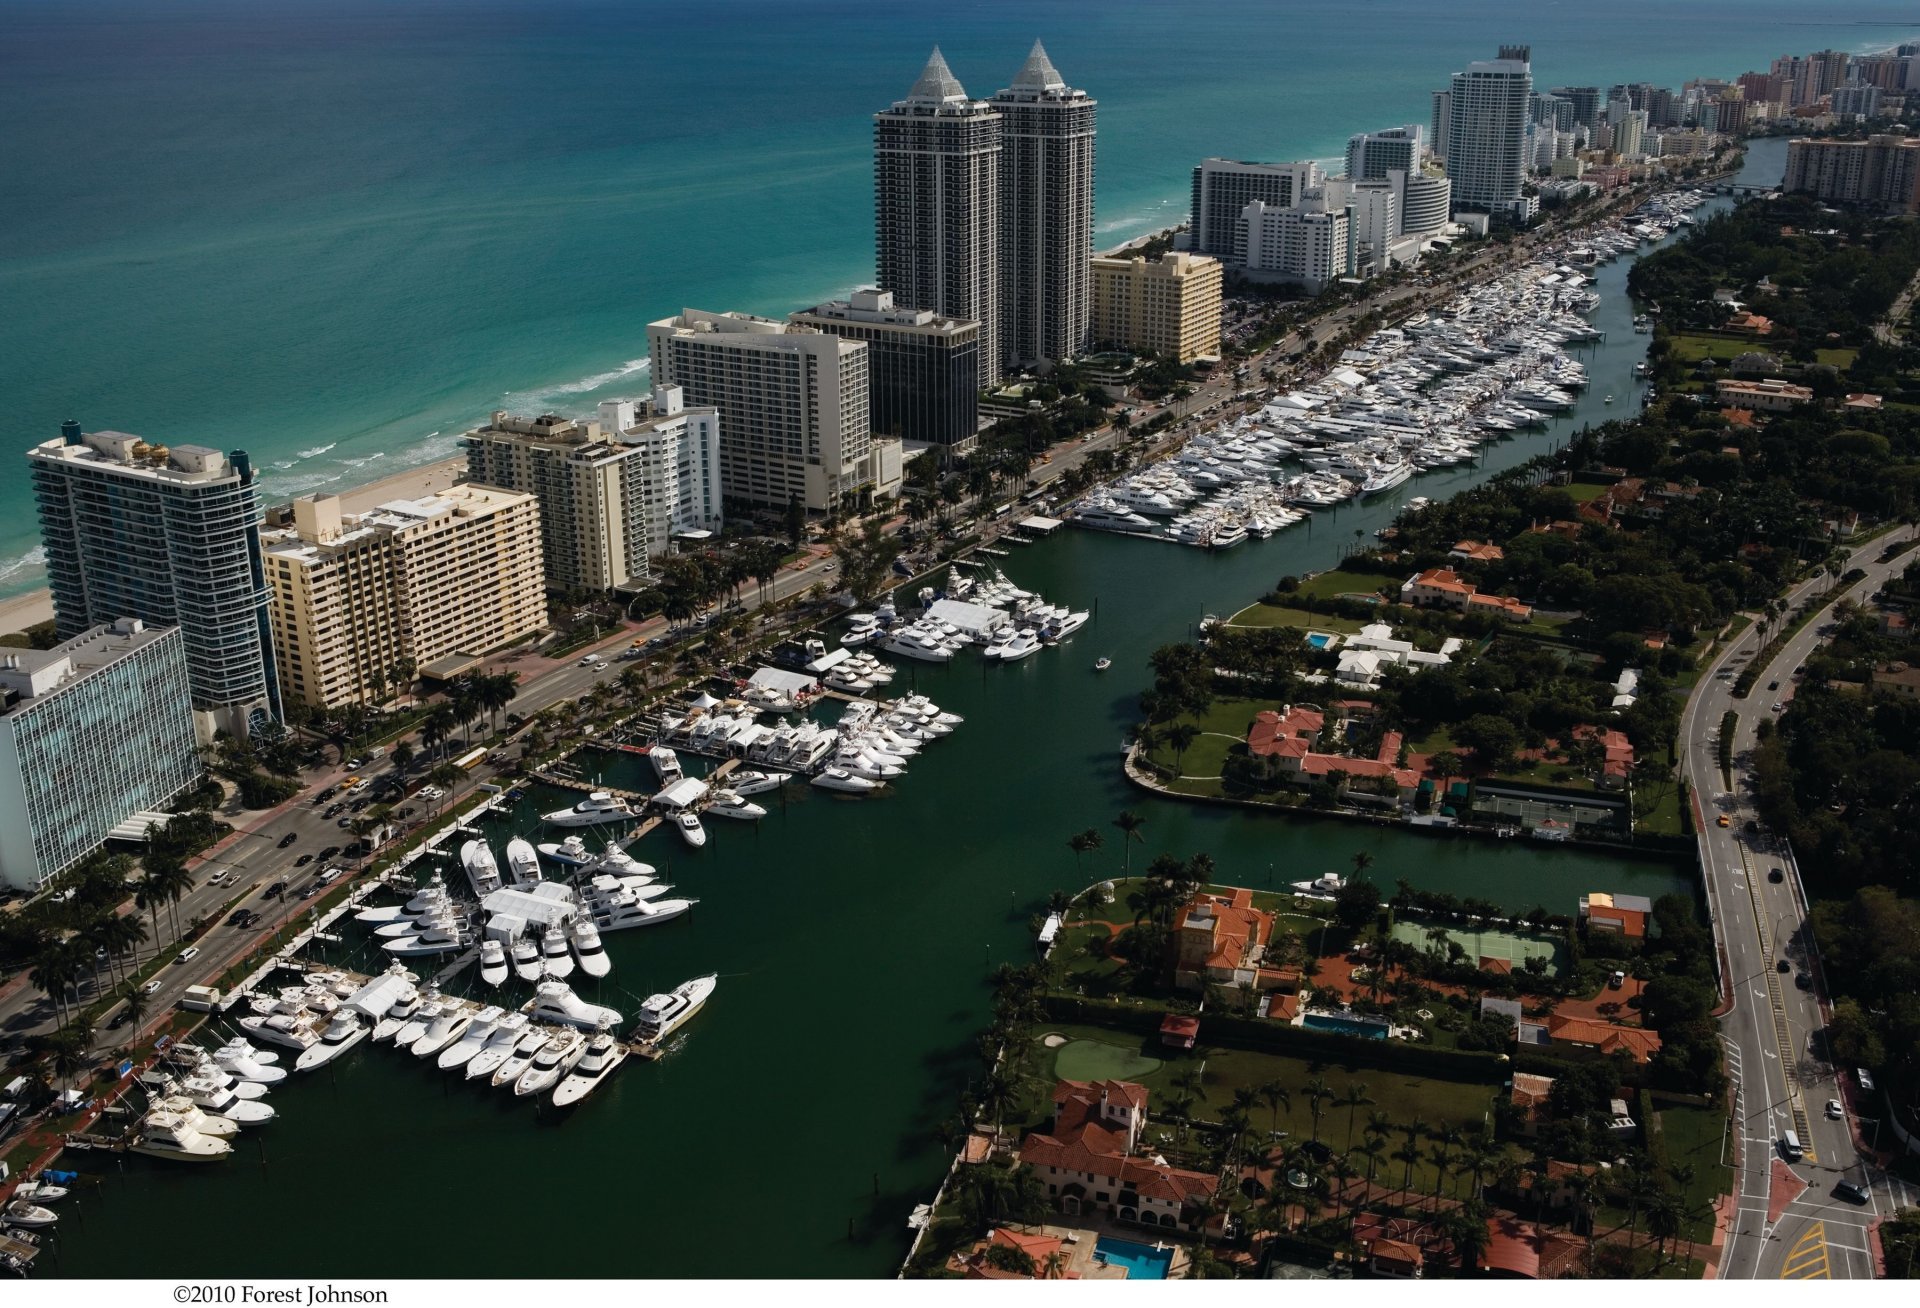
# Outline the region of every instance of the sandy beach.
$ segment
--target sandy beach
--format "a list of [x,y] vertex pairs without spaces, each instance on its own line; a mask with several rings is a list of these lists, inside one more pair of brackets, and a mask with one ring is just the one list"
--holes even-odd
[[[386,501],[429,496],[454,484],[465,476],[466,463],[464,457],[456,457],[400,471],[361,486],[340,492],[344,510],[351,513],[366,511]],[[0,600],[0,634],[14,633],[53,619],[54,615],[50,592],[43,588]]]

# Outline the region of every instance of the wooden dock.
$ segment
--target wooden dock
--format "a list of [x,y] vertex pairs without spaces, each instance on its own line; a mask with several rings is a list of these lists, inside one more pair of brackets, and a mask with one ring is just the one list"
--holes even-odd
[[588,793],[600,792],[643,804],[653,799],[651,794],[579,778],[570,777],[544,770],[531,772],[532,779],[554,787]]

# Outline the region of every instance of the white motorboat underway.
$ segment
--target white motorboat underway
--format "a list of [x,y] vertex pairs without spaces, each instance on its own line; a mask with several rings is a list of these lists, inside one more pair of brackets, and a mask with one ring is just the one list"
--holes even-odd
[[637,816],[633,808],[626,801],[606,792],[595,791],[570,808],[542,814],[542,820],[550,825],[563,826],[580,826],[632,820]]
[[541,1050],[558,1037],[546,1027],[531,1026],[520,1038],[506,1058],[494,1071],[490,1079],[490,1085],[496,1088],[513,1084],[531,1063]]
[[148,1114],[136,1139],[129,1147],[132,1152],[150,1156],[196,1162],[216,1161],[232,1155],[232,1146],[224,1139],[209,1136],[201,1132],[187,1119],[178,1113],[156,1110]]
[[611,966],[598,930],[588,913],[577,913],[568,924],[569,943],[584,975],[596,978],[606,977],[610,972]]
[[811,779],[813,786],[850,794],[863,794],[878,789],[878,783],[865,777],[856,776],[845,768],[829,767]]
[[545,842],[536,846],[538,853],[565,867],[584,867],[594,862],[597,856],[589,850],[580,836],[572,835],[559,842]]
[[460,1039],[472,1021],[474,1010],[463,1004],[445,1004],[441,1013],[410,1046],[411,1052],[417,1057],[423,1058],[437,1056],[441,1051]]
[[465,1066],[476,1057],[492,1038],[506,1012],[498,1006],[489,1006],[473,1017],[459,1037],[440,1051],[435,1061],[442,1071]]
[[767,811],[763,806],[750,802],[733,790],[721,790],[714,792],[713,802],[703,811],[709,815],[732,819],[757,820],[766,816]]
[[663,788],[674,784],[684,779],[685,773],[674,750],[664,745],[657,745],[648,750],[648,757],[658,777]]
[[707,841],[707,835],[697,815],[689,810],[683,810],[672,815],[671,821],[676,830],[685,843],[693,848],[703,848]]
[[627,1047],[603,1029],[588,1038],[583,1055],[570,1073],[556,1086],[553,1101],[556,1106],[565,1107],[582,1101],[608,1079],[613,1071],[630,1055]]
[[505,946],[499,939],[490,937],[481,942],[479,960],[481,978],[486,984],[497,987],[507,979],[510,971]]
[[790,779],[791,774],[749,769],[734,772],[725,778],[728,790],[737,795],[744,797],[776,790]]
[[460,853],[462,865],[466,871],[476,896],[482,898],[500,889],[502,884],[497,865],[489,847],[484,840],[472,839],[462,845]]
[[604,1026],[616,1026],[624,1019],[617,1010],[580,999],[568,985],[550,980],[536,987],[536,997],[525,1010],[532,1021],[557,1024],[589,1030]]
[[523,935],[515,940],[511,949],[512,968],[516,978],[529,983],[538,981],[544,972],[540,948],[531,936]]
[[366,1038],[370,1030],[358,1013],[347,1008],[336,1013],[318,1042],[302,1053],[295,1061],[294,1070],[303,1071],[319,1067],[335,1060]]
[[586,1038],[577,1031],[568,1031],[551,1039],[514,1082],[513,1093],[518,1097],[540,1094],[554,1086],[581,1060],[586,1048]]
[[509,840],[506,848],[509,870],[514,885],[523,888],[537,884],[544,879],[535,850],[531,843],[519,837]]
[[574,966],[566,933],[560,924],[552,923],[544,930],[541,943],[543,975],[557,979],[563,979],[572,973]]
[[698,1012],[717,987],[717,973],[683,983],[670,992],[652,995],[642,1004],[634,1034],[635,1038],[647,1044],[658,1045]]
[[478,1053],[474,1054],[464,1068],[464,1078],[469,1080],[491,1075],[512,1053],[529,1029],[530,1021],[524,1013],[510,1012],[498,1020],[493,1032]]

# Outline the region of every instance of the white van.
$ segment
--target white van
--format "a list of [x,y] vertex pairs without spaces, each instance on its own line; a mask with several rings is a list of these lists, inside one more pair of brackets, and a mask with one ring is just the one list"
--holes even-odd
[[1781,1139],[1781,1151],[1789,1161],[1797,1161],[1803,1157],[1805,1150],[1795,1131],[1790,1129],[1785,1132]]

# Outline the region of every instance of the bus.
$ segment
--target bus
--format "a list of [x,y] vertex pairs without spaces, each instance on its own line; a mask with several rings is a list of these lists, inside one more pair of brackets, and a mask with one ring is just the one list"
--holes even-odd
[[488,752],[486,748],[480,747],[471,750],[455,759],[455,765],[463,770],[470,771],[484,761]]

